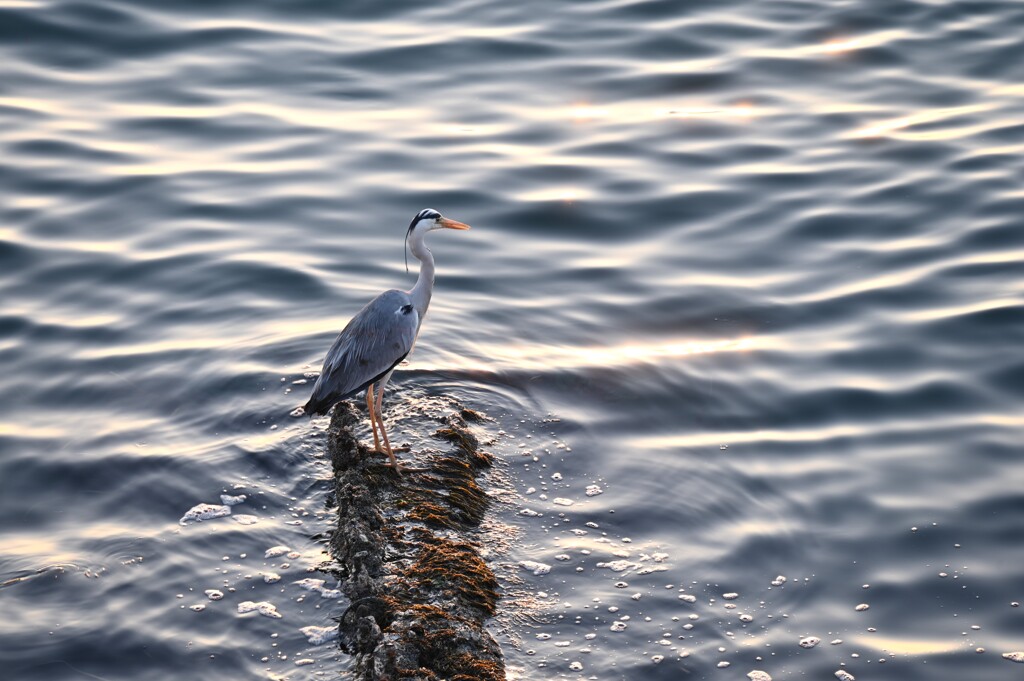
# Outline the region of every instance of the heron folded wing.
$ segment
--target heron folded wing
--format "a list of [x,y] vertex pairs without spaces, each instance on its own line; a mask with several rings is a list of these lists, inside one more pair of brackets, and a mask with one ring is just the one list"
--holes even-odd
[[339,335],[325,357],[323,368],[305,410],[307,414],[324,413],[338,401],[382,378],[411,351],[418,331],[419,319],[407,293],[392,289],[376,297],[354,316]]

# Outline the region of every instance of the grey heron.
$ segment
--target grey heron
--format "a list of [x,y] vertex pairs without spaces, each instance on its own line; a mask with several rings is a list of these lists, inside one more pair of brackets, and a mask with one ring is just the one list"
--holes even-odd
[[443,228],[459,230],[469,229],[468,225],[444,217],[437,211],[429,208],[421,211],[412,219],[406,234],[406,246],[421,263],[417,281],[410,291],[389,290],[379,295],[362,308],[347,324],[336,339],[325,357],[322,369],[303,411],[308,415],[325,414],[337,402],[365,389],[376,452],[385,452],[396,471],[400,469],[387,435],[381,413],[381,407],[385,388],[396,366],[411,353],[432,295],[435,269],[433,257],[424,240],[428,232]]

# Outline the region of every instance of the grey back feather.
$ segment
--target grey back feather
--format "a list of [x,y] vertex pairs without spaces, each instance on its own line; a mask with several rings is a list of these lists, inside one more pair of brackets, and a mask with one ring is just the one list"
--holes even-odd
[[380,379],[409,354],[413,347],[419,328],[420,320],[408,293],[397,290],[389,290],[374,298],[353,317],[339,335],[326,355],[321,373],[313,389],[311,397],[305,408],[307,414],[325,413],[338,401]]

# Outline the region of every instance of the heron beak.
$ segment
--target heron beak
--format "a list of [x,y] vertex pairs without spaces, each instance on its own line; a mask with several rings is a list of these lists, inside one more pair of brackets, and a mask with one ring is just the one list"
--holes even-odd
[[458,230],[466,230],[470,229],[470,226],[460,222],[446,218],[442,217],[439,221],[440,225],[445,228],[453,229]]

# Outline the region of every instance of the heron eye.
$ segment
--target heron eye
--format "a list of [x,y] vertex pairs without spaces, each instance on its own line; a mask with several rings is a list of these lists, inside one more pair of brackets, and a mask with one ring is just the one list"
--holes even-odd
[[406,304],[401,307],[399,311],[403,314],[406,315],[410,314],[413,310],[413,306],[410,304]]

